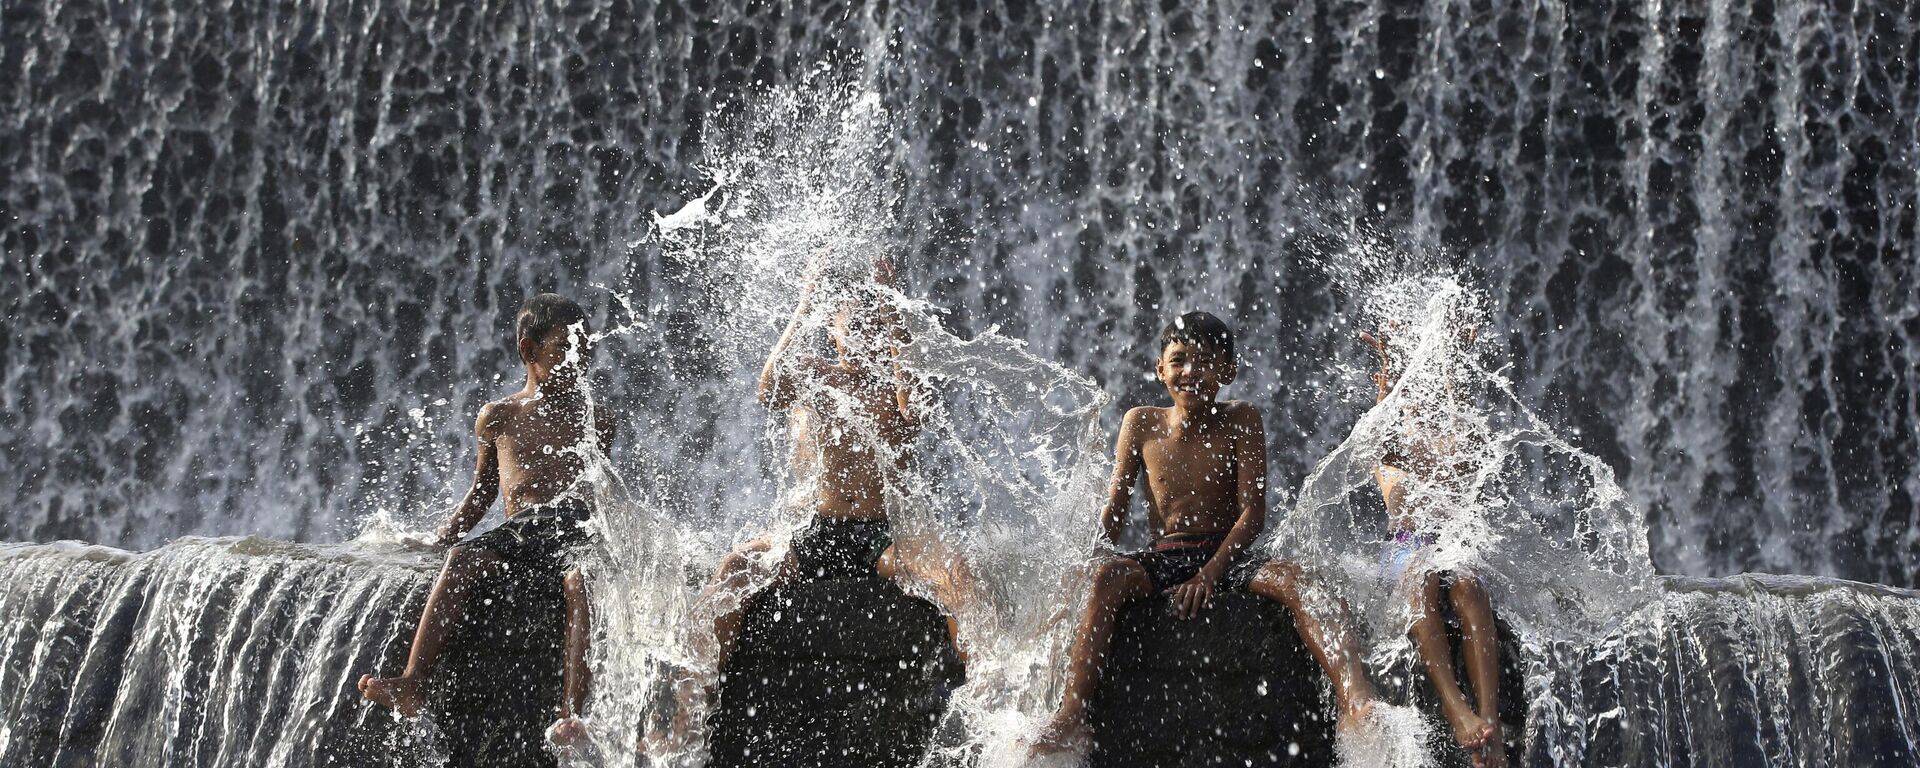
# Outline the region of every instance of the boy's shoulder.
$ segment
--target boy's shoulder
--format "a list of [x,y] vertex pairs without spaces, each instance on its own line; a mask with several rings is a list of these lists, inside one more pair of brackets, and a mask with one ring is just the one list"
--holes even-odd
[[500,436],[509,426],[527,402],[522,392],[486,403],[481,407],[475,425],[476,434],[483,438],[492,439]]
[[1122,431],[1128,431],[1142,429],[1154,429],[1163,423],[1172,409],[1167,407],[1146,405],[1131,407],[1123,417]]
[[[1236,420],[1250,419],[1255,420],[1263,418],[1258,406],[1243,400],[1224,400],[1217,403],[1221,408],[1222,414]],[[1173,411],[1173,407],[1143,405],[1130,408],[1124,417],[1127,422],[1156,423],[1166,418]]]
[[1258,422],[1264,417],[1258,406],[1243,400],[1220,401],[1224,414],[1236,421],[1249,421]]

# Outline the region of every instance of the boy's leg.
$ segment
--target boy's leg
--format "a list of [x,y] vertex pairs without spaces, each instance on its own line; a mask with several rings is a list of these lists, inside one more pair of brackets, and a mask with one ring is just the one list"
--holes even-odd
[[900,579],[925,585],[932,590],[935,602],[945,611],[949,635],[963,663],[969,661],[973,638],[962,638],[959,616],[988,607],[979,582],[964,558],[937,544],[927,543],[904,547],[896,542],[885,549],[875,564],[875,570],[883,579]]
[[773,569],[762,561],[772,545],[764,540],[755,540],[737,549],[726,556],[705,589],[697,599],[698,610],[712,613],[711,633],[697,638],[697,650],[710,661],[713,671],[724,670],[725,664],[733,649],[750,595],[749,591],[756,583],[764,581]]
[[[705,616],[710,615],[709,632],[697,633],[693,641],[695,654],[708,662],[705,666],[716,674],[724,670],[743,620],[750,587],[765,580],[773,569],[763,562],[772,545],[764,540],[754,540],[726,555],[695,603],[696,621],[708,622]],[[678,751],[690,742],[695,729],[694,716],[709,703],[717,680],[705,675],[686,675],[672,680],[676,709],[666,732],[652,727],[643,737],[641,747],[644,752],[655,755]]]
[[1454,730],[1456,741],[1469,752],[1477,752],[1492,735],[1492,726],[1480,716],[1468,702],[1459,686],[1453,667],[1452,648],[1440,617],[1443,586],[1439,573],[1428,573],[1421,577],[1421,586],[1410,597],[1413,619],[1410,631],[1429,678],[1438,696],[1443,715]]
[[384,678],[364,674],[357,685],[364,698],[396,710],[404,717],[416,716],[424,699],[424,680],[432,671],[451,631],[463,618],[468,596],[474,586],[489,575],[501,561],[491,550],[465,545],[450,548],[445,564],[430,593],[417,628],[406,669],[401,676]]
[[1036,754],[1073,750],[1087,738],[1086,707],[1096,688],[1120,608],[1130,601],[1151,596],[1153,583],[1143,567],[1131,559],[1111,558],[1097,567],[1087,606],[1069,654],[1066,685],[1059,709],[1034,744],[1031,751]]
[[1498,694],[1499,678],[1499,659],[1498,632],[1489,599],[1477,580],[1462,576],[1454,579],[1450,589],[1450,595],[1462,625],[1467,672],[1471,680],[1480,717],[1489,724],[1490,735],[1481,748],[1481,756],[1489,768],[1497,768],[1505,764],[1504,746],[1500,730]]
[[551,729],[551,738],[556,744],[568,745],[585,736],[585,727],[580,719],[591,684],[591,671],[587,662],[591,639],[591,620],[590,605],[583,574],[576,568],[568,570],[563,579],[566,617],[563,694],[557,721]]
[[1353,725],[1370,710],[1377,696],[1366,672],[1358,638],[1353,634],[1346,604],[1331,596],[1311,595],[1304,575],[1296,564],[1272,560],[1263,566],[1248,585],[1250,591],[1286,606],[1292,614],[1298,635],[1328,676],[1333,688],[1342,728]]

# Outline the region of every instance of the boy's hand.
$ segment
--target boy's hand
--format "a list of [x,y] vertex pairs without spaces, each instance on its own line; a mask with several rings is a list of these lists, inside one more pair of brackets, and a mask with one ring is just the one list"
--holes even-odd
[[1193,618],[1205,607],[1209,605],[1219,577],[1209,569],[1204,568],[1193,579],[1165,590],[1172,600],[1176,618],[1184,620]]
[[818,289],[819,285],[825,278],[827,271],[832,267],[832,252],[824,246],[814,250],[809,256],[801,278],[801,289],[803,297],[809,297]]
[[446,542],[444,534],[436,534],[430,535],[404,534],[399,537],[399,543],[404,547],[411,550],[428,551],[450,547],[452,543]]
[[1361,340],[1371,346],[1379,360],[1379,370],[1373,373],[1371,377],[1379,392],[1379,397],[1384,398],[1391,390],[1395,375],[1392,364],[1391,354],[1386,335],[1384,331],[1379,336],[1363,331],[1360,335]]

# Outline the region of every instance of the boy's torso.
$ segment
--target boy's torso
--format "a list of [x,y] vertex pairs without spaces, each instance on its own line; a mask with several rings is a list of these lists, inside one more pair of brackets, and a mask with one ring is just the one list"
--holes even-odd
[[525,509],[548,504],[575,488],[585,469],[588,455],[605,455],[600,436],[604,429],[590,429],[587,425],[585,399],[544,398],[520,393],[495,403],[491,427],[494,446],[498,453],[500,481],[506,512],[510,517]]
[[822,378],[823,387],[792,406],[790,427],[795,438],[796,463],[817,473],[818,483],[813,511],[821,517],[856,520],[885,520],[885,478],[892,464],[904,458],[901,454],[914,437],[914,429],[905,421],[893,387],[850,374]]
[[1236,411],[1253,407],[1240,401],[1222,402],[1220,412],[1179,423],[1172,408],[1146,408],[1139,439],[1140,456],[1147,480],[1151,533],[1155,539],[1216,536],[1230,529],[1238,518],[1239,462],[1236,455],[1242,441],[1252,438],[1229,417]]

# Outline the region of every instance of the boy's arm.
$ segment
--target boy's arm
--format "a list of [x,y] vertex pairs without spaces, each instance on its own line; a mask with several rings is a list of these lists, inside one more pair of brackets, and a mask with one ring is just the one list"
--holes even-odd
[[[920,379],[906,366],[900,362],[902,351],[912,340],[898,309],[891,305],[884,295],[876,295],[873,311],[877,325],[889,341],[887,348],[894,380],[896,406],[905,426],[916,427],[921,424],[921,415],[916,406],[915,395]],[[899,290],[898,272],[890,259],[882,258],[874,264],[873,279],[876,285],[886,289]]]
[[1371,377],[1376,386],[1376,403],[1384,401],[1391,392],[1395,379],[1389,346],[1384,332],[1378,336],[1363,331],[1359,337],[1373,348],[1379,360],[1380,367]]
[[1236,468],[1236,498],[1239,515],[1213,556],[1193,579],[1172,589],[1176,616],[1180,618],[1192,618],[1208,602],[1216,586],[1236,556],[1255,541],[1263,530],[1267,510],[1265,500],[1267,466],[1263,424],[1259,410],[1249,406],[1240,406],[1233,415],[1236,435],[1233,445]]
[[1134,408],[1126,414],[1116,440],[1116,455],[1113,473],[1110,480],[1108,498],[1101,517],[1105,543],[1111,546],[1117,542],[1126,525],[1132,496],[1142,468],[1139,433],[1146,415],[1143,408]]
[[498,496],[499,488],[499,461],[495,441],[499,404],[490,403],[483,407],[477,420],[475,430],[479,445],[475,476],[470,489],[438,533],[438,545],[453,546],[479,523]]
[[790,377],[788,353],[799,332],[805,318],[812,308],[815,284],[811,278],[805,285],[794,313],[779,339],[771,350],[759,378],[757,392],[759,403],[772,410],[782,410],[792,404],[795,394]]
[[889,326],[891,365],[893,374],[896,405],[904,424],[912,429],[920,426],[923,418],[915,398],[920,385],[920,377],[899,361],[902,351],[912,340],[896,313],[890,308],[883,308],[881,312],[883,322]]

